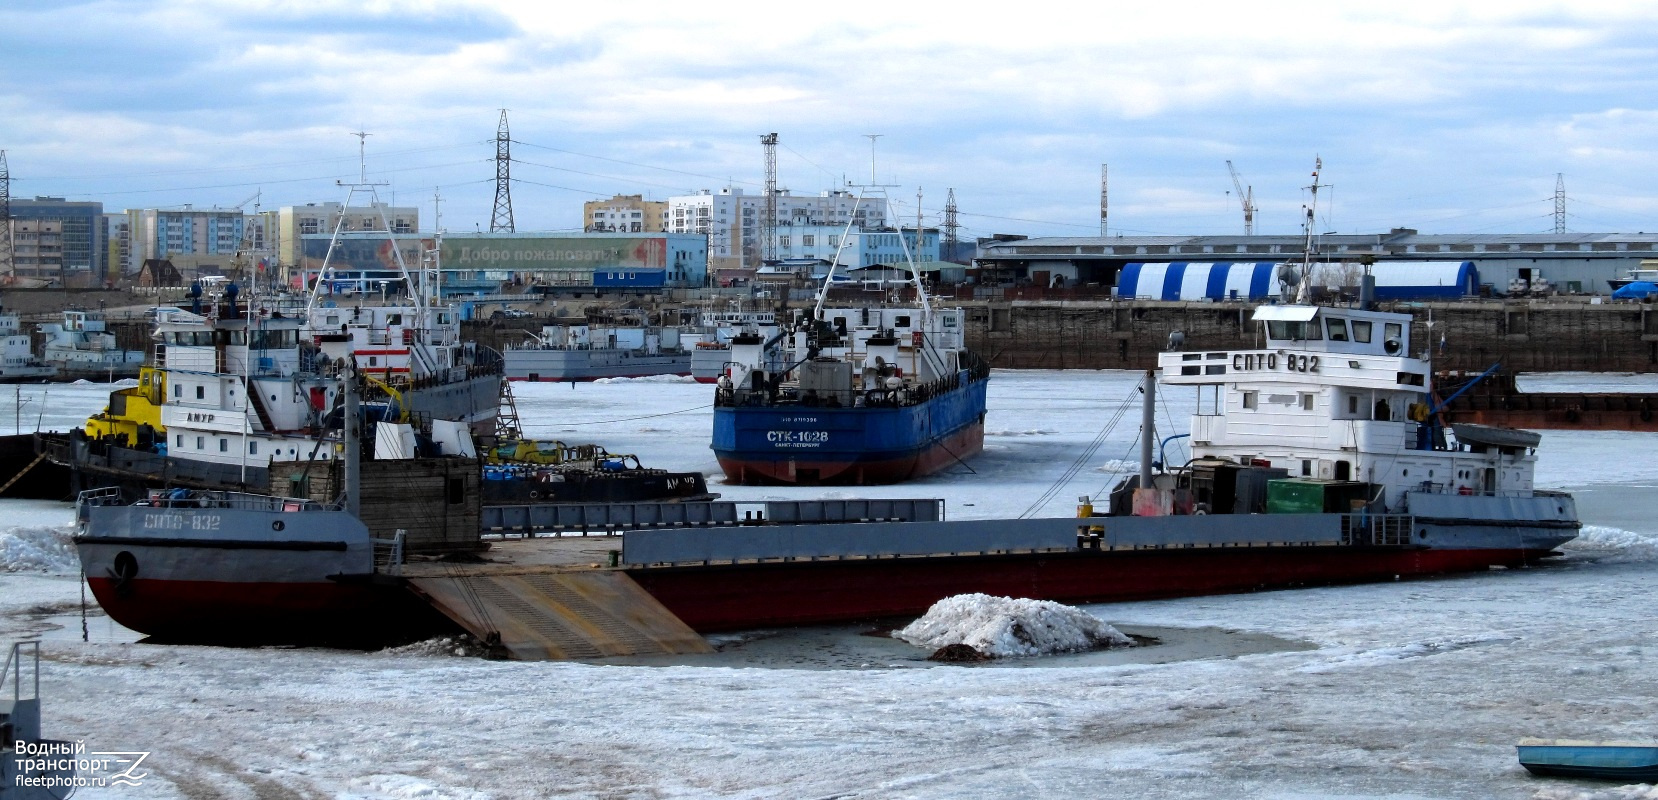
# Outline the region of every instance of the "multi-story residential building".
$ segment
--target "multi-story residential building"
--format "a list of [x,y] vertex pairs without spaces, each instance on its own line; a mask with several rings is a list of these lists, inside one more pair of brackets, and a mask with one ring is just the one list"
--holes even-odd
[[641,195],[617,195],[609,200],[585,202],[583,208],[584,230],[590,232],[664,232],[668,217],[668,202],[644,200]]
[[240,210],[232,209],[197,210],[186,204],[182,209],[132,209],[127,211],[131,243],[124,269],[127,273],[136,272],[147,259],[167,259],[182,267],[185,263],[202,261],[229,266],[238,251],[245,249],[246,218]]
[[[82,286],[102,284],[108,277],[102,202],[91,201],[68,201],[60,197],[37,197],[32,200],[11,200],[10,211],[14,248],[15,275],[59,281],[66,286]],[[32,249],[26,260],[21,247],[27,235]],[[32,223],[57,223],[40,225]]]
[[106,262],[113,279],[117,270],[124,276],[135,272],[131,258],[131,226],[128,213],[105,213],[103,217],[105,232]]
[[19,277],[53,280],[60,279],[63,273],[63,251],[62,222],[57,220],[11,220],[12,234],[14,274]]
[[337,224],[345,232],[371,232],[385,230],[380,217],[383,212],[394,234],[419,234],[418,209],[414,207],[395,207],[382,203],[366,206],[345,207],[339,203],[309,203],[302,206],[283,206],[276,214],[275,247],[277,259],[284,270],[290,269],[305,256],[301,236],[333,234]]
[[937,229],[923,229],[918,247],[915,228],[848,230],[845,225],[782,225],[777,230],[777,251],[780,259],[811,259],[836,263],[841,269],[876,265],[901,265],[912,259],[917,262],[939,260],[939,233]]
[[[727,186],[716,193],[706,190],[694,195],[670,197],[668,201],[667,231],[683,233],[699,233],[708,236],[709,269],[757,269],[761,262],[761,219],[765,205],[764,194],[747,194],[740,188]],[[850,222],[857,229],[885,227],[888,207],[884,198],[865,198],[860,201],[856,196],[842,190],[826,191],[814,196],[794,195],[784,188],[777,193],[777,218],[780,234],[783,226],[804,227],[820,226],[845,228]]]

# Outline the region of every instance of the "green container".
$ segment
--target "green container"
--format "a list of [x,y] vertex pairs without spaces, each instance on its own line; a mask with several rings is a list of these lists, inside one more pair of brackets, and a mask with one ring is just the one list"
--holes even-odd
[[1326,482],[1296,478],[1268,480],[1267,485],[1267,514],[1316,514],[1325,512],[1325,494]]

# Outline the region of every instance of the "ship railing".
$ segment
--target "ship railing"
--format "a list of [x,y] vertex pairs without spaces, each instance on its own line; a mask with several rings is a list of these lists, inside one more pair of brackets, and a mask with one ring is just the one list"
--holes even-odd
[[400,576],[404,559],[407,531],[399,528],[391,538],[375,537],[370,538],[373,549],[373,564],[376,572],[392,576]]
[[1459,487],[1452,484],[1424,481],[1408,490],[1421,493],[1450,495],[1496,497],[1527,498],[1540,495],[1562,494],[1560,493],[1551,493],[1544,490],[1525,490],[1521,489],[1499,490],[1485,490],[1467,486]]
[[[227,491],[201,491],[174,489],[153,491],[151,495],[135,502],[131,505],[160,508],[193,509],[211,508],[262,511],[303,512],[334,510],[334,506],[307,498],[286,497]],[[86,503],[88,494],[98,494],[96,505],[126,504],[120,498],[120,490],[93,490],[82,494],[82,503]],[[114,500],[102,492],[114,492]]]
[[1341,515],[1341,544],[1352,546],[1403,546],[1411,544],[1411,535],[1414,525],[1414,518],[1410,515],[1357,513]]

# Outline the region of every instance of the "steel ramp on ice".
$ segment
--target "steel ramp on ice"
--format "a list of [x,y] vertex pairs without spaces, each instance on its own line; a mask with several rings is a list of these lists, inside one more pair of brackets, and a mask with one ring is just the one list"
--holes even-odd
[[498,639],[498,648],[514,660],[565,660],[625,656],[711,653],[713,648],[623,572],[608,570],[573,570],[416,577],[407,579],[412,589],[431,603],[433,607],[487,643]]

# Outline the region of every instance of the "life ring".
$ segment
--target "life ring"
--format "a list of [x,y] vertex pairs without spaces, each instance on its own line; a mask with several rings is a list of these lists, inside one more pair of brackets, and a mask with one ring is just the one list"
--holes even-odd
[[540,499],[540,492],[536,490],[530,490],[529,495],[530,499],[535,500]]
[[1577,423],[1580,418],[1580,414],[1578,410],[1574,408],[1570,409],[1567,409],[1565,413],[1565,417],[1568,422]]

